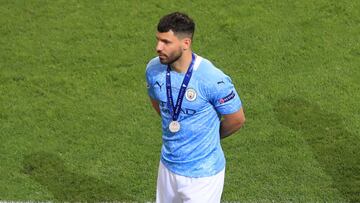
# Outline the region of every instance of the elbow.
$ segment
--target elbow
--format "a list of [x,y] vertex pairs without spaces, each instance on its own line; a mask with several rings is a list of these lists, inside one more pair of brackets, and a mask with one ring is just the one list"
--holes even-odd
[[244,116],[240,117],[236,119],[236,123],[237,129],[239,129],[245,124],[245,120],[246,120]]
[[239,123],[240,127],[240,128],[244,125],[246,120],[244,116]]
[[238,129],[239,129],[245,124],[246,118],[245,120],[245,115],[242,107],[238,112],[238,113],[236,117]]

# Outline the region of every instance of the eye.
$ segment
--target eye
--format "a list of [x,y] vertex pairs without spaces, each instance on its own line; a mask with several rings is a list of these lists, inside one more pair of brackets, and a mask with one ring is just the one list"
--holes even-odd
[[168,44],[172,43],[171,42],[167,40],[163,40],[163,43]]
[[170,40],[166,39],[161,39],[157,37],[157,39],[156,37],[157,42],[162,42],[162,43],[167,45],[172,43]]

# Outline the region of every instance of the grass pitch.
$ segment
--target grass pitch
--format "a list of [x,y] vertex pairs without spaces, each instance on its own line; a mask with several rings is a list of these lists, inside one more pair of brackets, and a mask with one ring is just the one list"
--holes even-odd
[[194,52],[209,59],[232,78],[244,104],[247,122],[244,128],[234,135],[222,141],[227,161],[226,179],[223,196],[223,201],[261,202],[360,202],[360,81],[360,2],[355,0],[341,1],[329,0],[309,1],[183,1],[48,1],[0,0],[0,200],[29,201],[153,201],[155,197],[156,178],[161,144],[160,120],[149,103],[145,85],[145,65],[155,54],[155,33],[158,20],[163,15],[176,10],[185,12],[194,18],[197,25],[194,41]]

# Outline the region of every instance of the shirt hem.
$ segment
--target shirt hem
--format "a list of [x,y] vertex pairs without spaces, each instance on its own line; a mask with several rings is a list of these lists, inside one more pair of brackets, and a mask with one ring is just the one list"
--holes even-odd
[[182,173],[172,169],[161,159],[160,160],[160,161],[166,169],[167,169],[171,172],[177,175],[190,178],[201,178],[214,176],[221,172],[225,169],[226,165],[226,162],[224,162],[224,166],[220,169],[215,171],[214,173],[210,173],[205,175],[196,175],[194,176],[187,174]]

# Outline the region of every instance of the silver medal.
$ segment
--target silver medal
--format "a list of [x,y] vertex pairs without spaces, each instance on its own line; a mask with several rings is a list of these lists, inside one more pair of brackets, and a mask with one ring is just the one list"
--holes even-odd
[[169,126],[169,130],[173,133],[178,132],[180,129],[180,123],[177,121],[173,121],[171,122],[170,122]]

